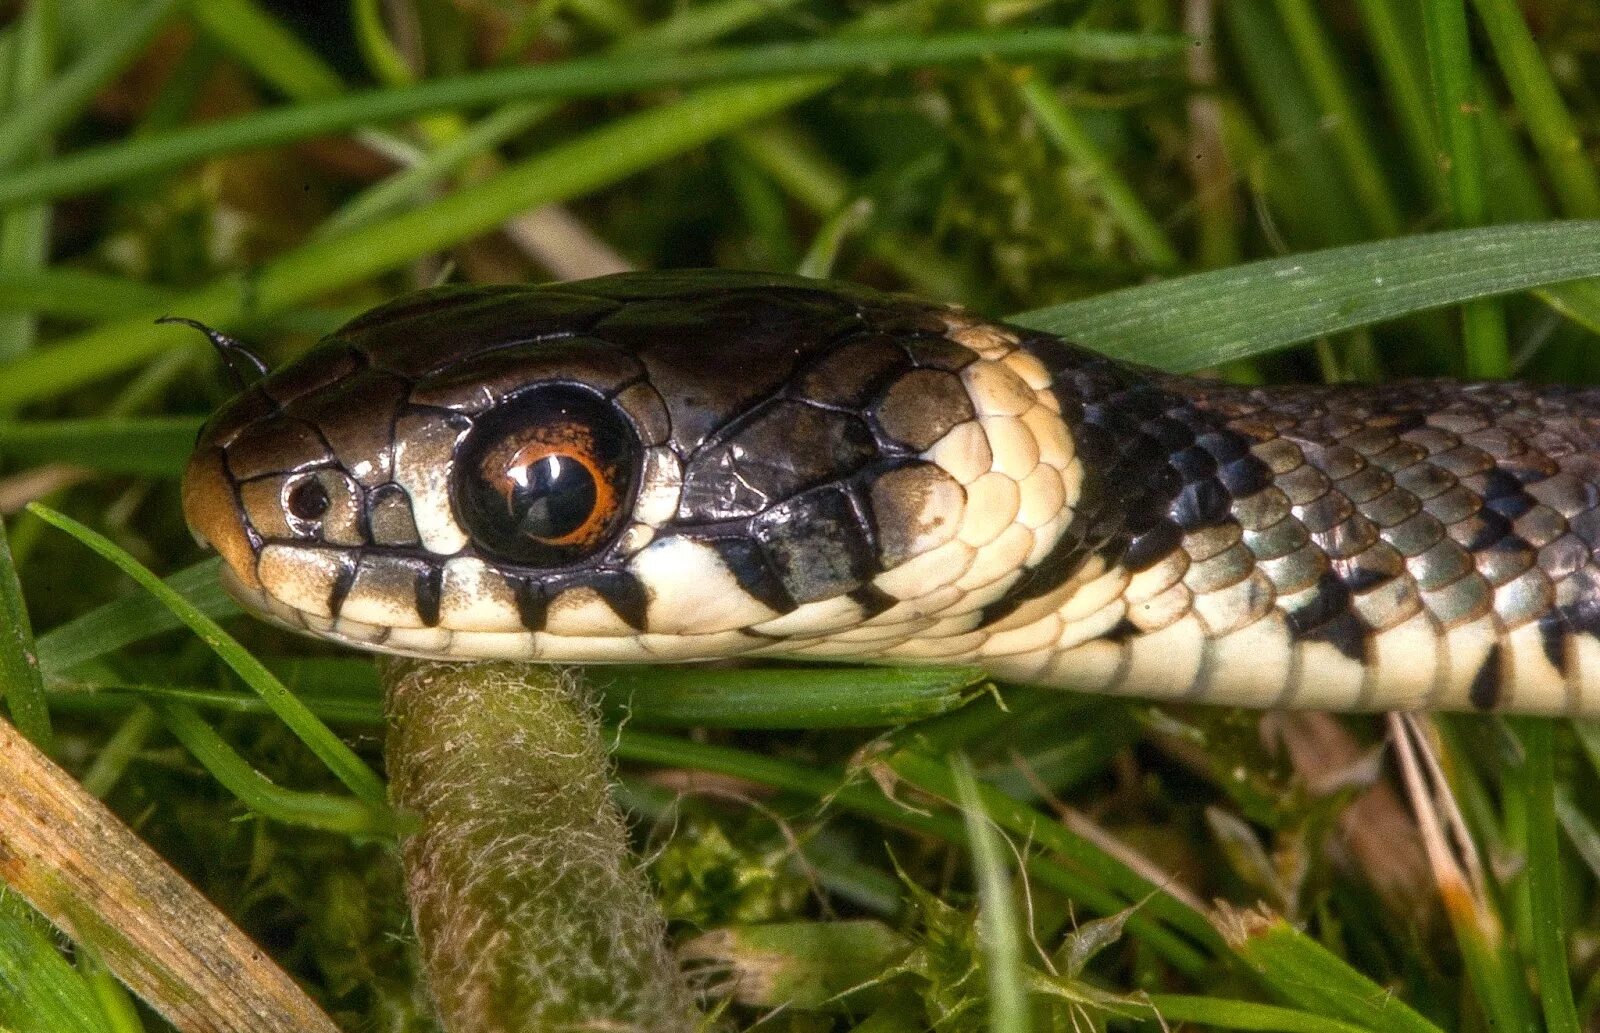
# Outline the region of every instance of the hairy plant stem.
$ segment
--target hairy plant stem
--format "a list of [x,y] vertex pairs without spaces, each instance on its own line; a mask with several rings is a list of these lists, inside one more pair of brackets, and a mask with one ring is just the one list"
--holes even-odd
[[549,667],[504,663],[457,664],[390,660],[382,668],[388,723],[386,753],[393,804],[421,822],[402,847],[410,903],[434,999],[445,1028],[452,1031],[635,1030],[668,1033],[691,1030],[698,1022],[690,993],[665,942],[663,919],[629,850],[624,819],[609,795],[609,762],[593,701],[574,674]]

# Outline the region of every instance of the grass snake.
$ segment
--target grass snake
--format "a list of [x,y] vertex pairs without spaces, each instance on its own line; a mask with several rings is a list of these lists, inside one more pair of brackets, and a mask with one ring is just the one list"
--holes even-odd
[[183,482],[184,510],[194,533],[222,553],[228,587],[247,608],[295,630],[365,649],[437,658],[650,663],[767,656],[855,662],[976,664],[1003,680],[1165,699],[1255,706],[1371,710],[1430,708],[1600,714],[1600,389],[1434,380],[1367,386],[1245,387],[1166,374],[1109,359],[1061,339],[942,306],[844,284],[752,273],[696,271],[621,275],[544,287],[442,287],[404,297],[366,313],[226,404],[205,426]]

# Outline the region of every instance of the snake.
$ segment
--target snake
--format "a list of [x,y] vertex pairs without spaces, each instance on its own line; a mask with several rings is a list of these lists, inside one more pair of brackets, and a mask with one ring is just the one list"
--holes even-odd
[[1371,385],[1242,386],[1119,362],[1057,336],[947,306],[849,284],[751,272],[697,270],[623,274],[543,286],[441,286],[371,309],[225,403],[204,425],[182,481],[183,511],[196,539],[220,552],[223,582],[246,610],[295,631],[367,650],[435,659],[647,664],[755,658],[851,663],[973,665],[997,681],[1180,702],[1358,711],[1437,709],[1580,715],[1600,710],[1600,388],[1434,379]]

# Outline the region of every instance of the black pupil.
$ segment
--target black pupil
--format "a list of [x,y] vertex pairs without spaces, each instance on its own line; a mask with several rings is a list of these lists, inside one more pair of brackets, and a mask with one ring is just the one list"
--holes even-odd
[[593,512],[597,499],[597,488],[593,476],[585,465],[572,457],[560,454],[549,454],[530,464],[508,472],[515,486],[509,505],[521,533],[539,539],[560,539],[583,527]]
[[291,491],[288,501],[288,507],[291,514],[297,518],[308,521],[320,519],[330,508],[331,500],[325,487],[318,480],[307,480],[298,485]]
[[452,464],[451,507],[461,527],[469,534],[472,548],[488,558],[515,567],[557,568],[600,554],[613,541],[626,516],[633,495],[638,437],[619,409],[607,400],[566,384],[539,385],[473,418],[473,427],[458,447]]

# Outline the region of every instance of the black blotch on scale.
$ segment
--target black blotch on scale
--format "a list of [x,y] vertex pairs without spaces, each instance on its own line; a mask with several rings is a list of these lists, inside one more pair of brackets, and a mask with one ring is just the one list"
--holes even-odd
[[1214,526],[1227,520],[1231,510],[1231,498],[1221,484],[1214,480],[1208,479],[1186,485],[1172,502],[1170,511],[1173,520],[1186,531]]
[[776,613],[783,614],[793,611],[797,606],[781,578],[773,570],[759,545],[747,537],[714,538],[707,541],[744,591]]
[[1511,472],[1501,467],[1495,467],[1485,472],[1481,494],[1486,503],[1492,504],[1496,511],[1509,518],[1514,519],[1536,503],[1526,492],[1523,481]]
[[338,569],[329,592],[328,606],[331,616],[337,620],[356,578],[359,565],[359,553],[349,552],[341,550],[337,554]]
[[420,619],[426,627],[435,627],[439,624],[442,599],[443,566],[430,562],[424,564],[418,572],[415,582],[415,590],[416,608]]
[[636,631],[644,632],[646,625],[646,616],[649,599],[646,589],[637,577],[624,571],[605,572],[588,583],[623,622]]
[[1502,646],[1497,642],[1490,649],[1469,687],[1468,698],[1473,707],[1479,710],[1486,711],[1494,710],[1499,703],[1503,687]]
[[1333,572],[1325,572],[1318,580],[1311,598],[1306,605],[1285,613],[1291,632],[1297,640],[1327,642],[1351,660],[1363,662],[1369,629],[1351,609],[1351,594],[1347,585]]
[[521,578],[514,582],[514,597],[520,620],[526,630],[530,632],[538,632],[544,629],[548,614],[548,596],[540,585],[531,578]]
[[753,534],[764,546],[771,565],[781,579],[790,598],[799,603],[818,601],[847,593],[862,584],[875,573],[875,552],[861,529],[859,516],[845,489],[836,485],[811,491],[776,506],[750,522]]
[[1141,633],[1139,628],[1125,617],[1120,619],[1115,626],[1102,637],[1107,641],[1120,644],[1136,637]]
[[1146,530],[1135,532],[1123,556],[1123,563],[1131,573],[1139,573],[1154,566],[1178,548],[1183,540],[1183,531],[1176,525],[1166,521],[1158,521]]
[[1573,630],[1567,622],[1567,614],[1558,606],[1538,619],[1538,625],[1542,650],[1546,658],[1561,675],[1564,682],[1570,682],[1571,672],[1568,668],[1568,659],[1566,647],[1566,638],[1569,632]]
[[847,593],[847,597],[863,610],[863,621],[877,616],[897,604],[899,600],[878,586],[869,582]]

